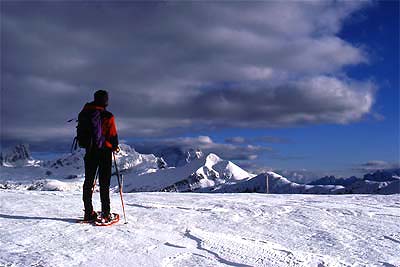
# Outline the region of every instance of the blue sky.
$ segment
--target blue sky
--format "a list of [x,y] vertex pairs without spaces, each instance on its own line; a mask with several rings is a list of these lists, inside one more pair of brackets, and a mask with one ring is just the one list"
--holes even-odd
[[110,109],[115,115],[120,138],[144,152],[156,151],[161,147],[175,146],[184,148],[199,147],[207,152],[214,152],[254,171],[269,168],[287,170],[306,170],[320,174],[336,174],[345,176],[379,168],[396,167],[399,163],[399,1],[371,2],[339,1],[303,2],[191,2],[187,3],[167,2],[136,3],[132,2],[17,2],[3,1],[1,11],[2,56],[1,147],[8,148],[17,143],[29,143],[38,157],[48,157],[48,153],[67,152],[74,133],[74,125],[64,122],[75,116],[85,102],[90,101],[95,90],[106,89],[110,92]]
[[267,144],[282,153],[282,158],[267,154],[258,160],[260,166],[269,166],[273,168],[295,170],[304,169],[321,173],[332,173],[345,176],[361,174],[358,168],[365,163],[373,161],[382,161],[395,165],[400,162],[399,105],[399,78],[400,74],[399,65],[399,29],[400,25],[399,16],[399,1],[387,1],[383,2],[376,2],[357,12],[347,19],[338,35],[349,42],[362,46],[370,53],[370,63],[349,67],[346,71],[347,75],[353,78],[364,80],[370,79],[377,83],[378,87],[372,115],[367,116],[360,121],[345,125],[329,124],[290,128],[252,130],[248,129],[226,129],[211,135],[214,140],[223,141],[226,136],[243,136],[250,137],[266,135],[278,136],[292,141],[285,144]]

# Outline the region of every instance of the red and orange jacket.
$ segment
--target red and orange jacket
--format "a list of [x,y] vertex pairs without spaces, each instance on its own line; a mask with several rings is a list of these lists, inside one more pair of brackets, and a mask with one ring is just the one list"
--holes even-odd
[[118,147],[118,136],[114,117],[112,113],[104,109],[104,107],[96,105],[93,101],[90,103],[86,103],[82,110],[83,114],[84,113],[91,118],[90,119],[93,131],[93,145],[98,148],[109,148],[114,152]]

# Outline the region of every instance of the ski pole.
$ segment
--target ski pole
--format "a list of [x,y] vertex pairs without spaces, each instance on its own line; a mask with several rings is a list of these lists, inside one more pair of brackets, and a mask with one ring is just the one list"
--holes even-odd
[[92,190],[92,196],[95,188],[95,187],[97,179],[98,175],[99,177],[99,172],[100,171],[96,170],[95,178],[93,183]]
[[127,224],[127,221],[125,212],[123,199],[122,192],[122,188],[121,184],[120,177],[117,165],[115,154],[116,153],[112,152],[113,153],[115,169],[116,169],[117,178],[119,187],[119,191],[121,200],[122,207],[124,216],[125,224]]

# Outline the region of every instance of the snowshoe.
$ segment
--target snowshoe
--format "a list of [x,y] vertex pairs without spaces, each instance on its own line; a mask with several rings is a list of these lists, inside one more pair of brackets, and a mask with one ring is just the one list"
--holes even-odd
[[98,216],[99,212],[93,211],[89,213],[85,213],[85,214],[83,219],[78,219],[77,222],[80,223],[94,223],[98,218]]
[[119,214],[115,213],[110,213],[107,215],[102,214],[102,216],[95,221],[95,225],[98,226],[109,226],[114,224],[118,222],[119,220]]

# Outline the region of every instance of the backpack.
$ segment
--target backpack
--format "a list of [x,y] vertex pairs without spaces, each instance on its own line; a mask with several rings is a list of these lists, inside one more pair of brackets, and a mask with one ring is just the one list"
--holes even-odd
[[[91,149],[93,142],[93,131],[89,115],[85,112],[81,111],[78,116],[76,129],[76,135],[73,140],[71,147],[71,153],[73,153],[73,151],[77,149],[78,145],[81,148]],[[67,122],[70,122],[76,119],[72,119]]]
[[77,126],[76,137],[76,144],[80,146],[78,147],[85,148],[91,148],[93,143],[93,131],[91,122],[91,118],[87,112],[83,111],[79,113],[77,122],[78,122]]
[[105,113],[96,109],[88,109],[84,108],[78,115],[76,130],[76,136],[73,141],[71,148],[71,153],[79,147],[82,148],[90,149],[95,146],[102,147],[104,137],[102,135],[102,119]]

